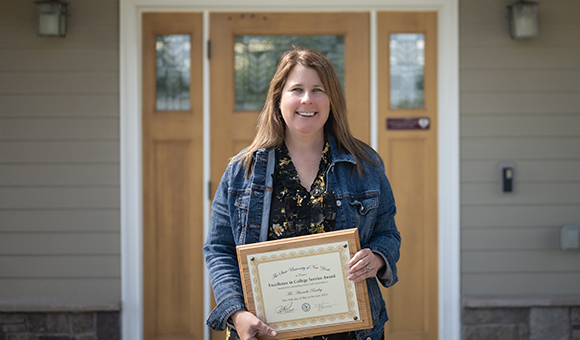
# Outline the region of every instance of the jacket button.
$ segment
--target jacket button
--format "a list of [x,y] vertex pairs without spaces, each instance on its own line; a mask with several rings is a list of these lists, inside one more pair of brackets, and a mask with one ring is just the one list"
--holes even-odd
[[342,204],[343,203],[339,200],[338,201],[337,199],[336,204],[339,208]]
[[366,340],[372,340],[371,337],[367,337]]
[[330,171],[331,169],[331,172],[334,172],[334,167],[331,167]]

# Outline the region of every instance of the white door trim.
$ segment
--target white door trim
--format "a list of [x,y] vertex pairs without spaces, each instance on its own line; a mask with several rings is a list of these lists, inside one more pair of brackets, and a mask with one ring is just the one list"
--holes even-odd
[[[120,0],[120,106],[121,208],[122,339],[143,340],[143,323],[142,200],[141,71],[141,13],[147,11],[187,11],[204,12],[205,26],[209,17],[207,13],[216,11],[285,11],[289,12],[304,11],[362,11],[367,12],[395,10],[438,10],[438,172],[439,274],[439,339],[460,340],[460,237],[459,118],[459,45],[458,0],[361,0],[354,6],[348,0],[320,0],[314,8],[310,0],[295,0],[292,8],[282,5],[273,4],[268,0],[246,0],[242,6],[236,0],[224,0],[217,7],[214,0]],[[204,76],[204,101],[208,102],[204,107],[204,118],[209,122],[209,79]],[[204,161],[209,161],[208,141],[204,139]],[[209,123],[204,122],[204,133],[209,139]],[[204,168],[204,179],[209,175],[209,169]],[[206,214],[209,209],[209,202],[205,202]],[[208,219],[205,215],[204,220],[207,229]],[[204,73],[208,64],[204,61]]]

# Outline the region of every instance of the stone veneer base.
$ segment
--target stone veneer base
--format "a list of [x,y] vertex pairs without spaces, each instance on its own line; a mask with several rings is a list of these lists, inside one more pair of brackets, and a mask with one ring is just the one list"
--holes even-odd
[[518,298],[486,297],[467,297],[462,300],[462,340],[580,340],[580,298],[576,296],[564,297],[566,296],[552,297],[522,297]]
[[0,312],[0,340],[116,340],[120,340],[120,312],[103,311],[105,312]]

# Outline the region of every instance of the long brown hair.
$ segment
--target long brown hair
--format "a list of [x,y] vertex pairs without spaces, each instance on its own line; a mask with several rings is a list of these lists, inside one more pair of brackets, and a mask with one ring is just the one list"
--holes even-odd
[[316,71],[322,82],[330,103],[330,113],[324,129],[336,138],[338,147],[344,149],[354,157],[357,162],[357,169],[360,176],[365,168],[359,163],[360,159],[378,166],[379,155],[365,143],[353,137],[348,126],[346,103],[337,75],[330,61],[323,54],[309,49],[295,48],[284,53],[281,57],[274,75],[270,83],[265,104],[257,120],[254,138],[251,144],[238,158],[246,168],[246,177],[250,174],[253,163],[253,153],[260,148],[277,147],[283,143],[285,134],[285,123],[279,109],[281,94],[289,74],[296,65],[308,67]]

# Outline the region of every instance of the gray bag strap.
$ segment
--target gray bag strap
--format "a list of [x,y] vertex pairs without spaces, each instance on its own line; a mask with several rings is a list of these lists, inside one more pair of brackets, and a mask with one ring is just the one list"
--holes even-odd
[[273,191],[273,174],[275,167],[275,148],[273,148],[269,151],[268,158],[265,186],[266,186],[263,199],[264,204],[263,205],[262,218],[260,230],[260,242],[267,241],[267,238],[269,226],[269,216],[271,204],[271,199]]

